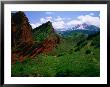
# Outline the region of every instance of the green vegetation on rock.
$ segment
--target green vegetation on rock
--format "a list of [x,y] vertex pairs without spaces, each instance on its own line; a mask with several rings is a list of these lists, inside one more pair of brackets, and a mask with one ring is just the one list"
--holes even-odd
[[40,42],[41,42],[47,38],[48,36],[52,31],[51,27],[51,25],[52,27],[51,22],[47,22],[46,24],[42,24],[41,26],[37,27],[33,30],[33,37],[35,41]]

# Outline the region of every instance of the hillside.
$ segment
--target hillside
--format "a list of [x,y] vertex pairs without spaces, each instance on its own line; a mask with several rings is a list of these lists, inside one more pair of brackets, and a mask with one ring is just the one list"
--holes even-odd
[[12,42],[12,63],[18,62],[16,61],[22,62],[27,58],[33,58],[39,54],[42,53],[47,53],[53,50],[56,45],[57,44],[58,44],[60,40],[58,35],[55,33],[53,28],[51,22],[46,22],[48,23],[43,24],[35,29],[32,30],[32,28],[30,24],[29,23],[28,19],[24,13],[20,11],[21,12],[17,12],[12,14],[12,18],[10,19],[12,19],[11,23],[12,21],[11,35],[12,39],[11,44]]
[[[67,37],[62,37],[60,42],[54,50],[48,54],[41,54],[36,57],[32,60],[28,59],[23,62],[22,63],[18,62],[14,65],[12,65],[12,76],[21,76],[41,77],[48,77],[46,76],[53,77],[95,77],[100,76],[100,33],[95,34],[88,37],[81,33],[77,33]],[[27,67],[28,69],[28,70],[26,69]]]
[[40,42],[41,42],[47,38],[49,34],[50,35],[52,33],[54,33],[54,30],[51,22],[49,20],[48,22],[43,24],[38,27],[37,26],[34,30],[33,28],[33,37],[35,41]]
[[[73,32],[76,31],[76,30],[68,31],[63,32],[63,35],[56,31],[53,27],[51,22],[49,21],[33,29],[32,28],[30,24],[28,19],[24,13],[25,12],[18,11],[20,12],[13,13],[11,16],[11,44],[12,42],[11,49],[11,62],[12,60],[11,69],[11,76],[14,77],[99,77],[100,75],[100,29],[96,30],[98,28],[94,26],[93,26],[84,24],[83,29],[85,30],[77,30],[78,32]],[[78,25],[77,28],[81,28],[82,25]],[[88,28],[87,32],[85,33],[86,30],[84,29],[85,27]],[[93,32],[96,31],[95,33]]]

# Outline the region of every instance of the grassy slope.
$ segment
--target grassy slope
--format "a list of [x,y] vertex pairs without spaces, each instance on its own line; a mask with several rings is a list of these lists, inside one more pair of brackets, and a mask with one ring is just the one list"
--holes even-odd
[[83,77],[90,76],[100,76],[100,57],[100,51],[99,47],[100,41],[99,42],[100,36],[99,34],[89,37],[87,37],[81,34],[74,34],[76,35],[72,35],[68,37],[66,37],[61,39],[61,43],[49,54],[48,55],[44,54],[41,54],[35,57],[35,59],[28,59],[26,60],[22,63],[16,62],[16,64],[13,64],[12,67],[12,76],[85,76]]
[[52,31],[51,27],[51,23],[45,23],[47,24],[42,24],[42,25],[38,27],[33,30],[33,36],[34,40],[38,42],[39,43],[46,39],[51,32]]

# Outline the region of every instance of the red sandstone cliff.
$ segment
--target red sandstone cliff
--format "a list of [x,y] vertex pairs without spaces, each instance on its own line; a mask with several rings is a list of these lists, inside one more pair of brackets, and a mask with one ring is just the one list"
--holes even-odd
[[[19,12],[12,14],[11,23],[11,37],[12,41],[11,39],[12,45],[12,63],[15,63],[17,61],[22,62],[27,58],[33,58],[39,54],[42,53],[48,54],[46,53],[52,52],[52,51],[60,41],[60,38],[59,37],[55,32],[51,22],[49,22],[45,23],[33,30],[32,31],[32,28],[30,24],[29,23],[28,19],[24,13],[24,12],[19,11]],[[40,43],[35,43],[37,42],[33,39],[34,35],[33,37],[33,31],[36,32],[35,35],[36,36],[41,36],[39,35],[43,34],[47,35],[46,36],[45,35]]]

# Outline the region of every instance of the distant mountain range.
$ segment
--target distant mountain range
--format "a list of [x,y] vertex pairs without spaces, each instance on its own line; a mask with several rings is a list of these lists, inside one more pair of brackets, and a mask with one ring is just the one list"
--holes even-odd
[[72,28],[64,29],[64,31],[56,30],[56,32],[60,35],[64,36],[71,35],[71,34],[79,32],[82,33],[89,35],[96,34],[94,33],[100,32],[100,28],[96,26],[92,25],[89,25],[85,23],[81,24],[78,24],[73,26]]

